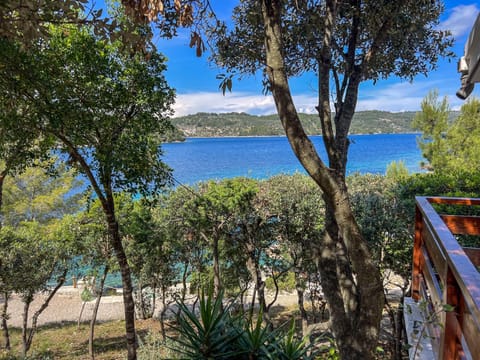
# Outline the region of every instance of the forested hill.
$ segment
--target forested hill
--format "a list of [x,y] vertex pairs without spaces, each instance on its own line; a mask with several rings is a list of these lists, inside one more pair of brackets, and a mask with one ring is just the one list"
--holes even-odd
[[[199,113],[172,119],[173,124],[188,137],[256,136],[269,135],[285,135],[277,115],[257,116],[244,113],[224,113],[220,114],[212,113]],[[394,113],[382,111],[363,111],[355,113],[351,128],[351,134],[396,133],[401,133],[412,132],[411,123],[416,112],[408,112]],[[321,133],[319,120],[317,115],[300,114],[301,119],[308,134],[312,135]]]

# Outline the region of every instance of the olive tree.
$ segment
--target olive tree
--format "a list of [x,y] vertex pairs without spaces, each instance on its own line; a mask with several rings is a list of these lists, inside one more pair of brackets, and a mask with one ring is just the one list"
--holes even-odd
[[[297,302],[302,322],[303,337],[307,335],[312,329],[309,325],[309,317],[304,304],[305,298],[305,293],[308,289],[307,283],[314,284],[314,280],[317,271],[312,258],[311,243],[313,239],[317,238],[323,229],[324,222],[323,215],[324,204],[321,196],[316,189],[314,182],[308,177],[302,174],[290,175],[279,175],[271,178],[261,183],[261,190],[258,195],[267,213],[274,219],[277,226],[277,232],[278,246],[282,249],[282,254],[288,261],[294,274],[295,288],[297,295]],[[314,302],[315,297],[312,291],[309,298]]]
[[[322,279],[322,287],[331,309],[332,329],[342,358],[369,359],[374,357],[383,305],[383,292],[381,279],[376,263],[372,259],[367,243],[361,233],[351,208],[345,178],[349,146],[348,134],[358,98],[360,84],[365,81],[377,81],[392,75],[412,80],[416,74],[425,74],[434,67],[439,56],[447,55],[451,39],[437,27],[443,5],[438,1],[378,1],[360,0],[341,2],[333,0],[316,1],[244,0],[234,11],[234,27],[230,32],[225,26],[214,29],[217,47],[216,62],[228,70],[242,74],[264,70],[266,89],[272,93],[279,116],[293,151],[307,172],[314,180],[323,194],[326,207],[326,222],[324,236],[311,242],[317,253],[316,259]],[[318,77],[318,111],[327,158],[322,159],[305,132],[295,106],[289,84],[289,78],[307,71],[314,72]]]

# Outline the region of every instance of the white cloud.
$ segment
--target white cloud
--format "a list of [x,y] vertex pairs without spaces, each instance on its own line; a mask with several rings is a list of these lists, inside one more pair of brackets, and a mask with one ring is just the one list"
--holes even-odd
[[[418,81],[412,83],[402,82],[386,85],[373,86],[367,83],[360,88],[356,111],[373,110],[379,110],[395,112],[410,111],[419,111],[422,99],[433,89],[438,89],[440,97],[447,96],[452,109],[457,109],[464,103],[454,95],[460,82],[457,77],[449,79]],[[272,96],[242,92],[227,93],[224,97],[220,92],[196,92],[198,93],[178,94],[175,106],[175,116],[182,116],[199,112],[223,113],[228,112],[243,112],[255,115],[264,115],[277,113]],[[317,95],[312,91],[311,93],[294,95],[294,101],[298,112],[314,114],[318,103]],[[480,91],[480,84],[476,90],[477,95]]]
[[271,114],[275,112],[275,108],[273,100],[271,96],[266,96],[243,93],[236,93],[223,95],[219,92],[196,92],[198,93],[177,94],[176,104],[174,106],[175,112],[175,116],[182,116],[199,112],[211,112],[215,113],[236,112],[245,112],[251,114],[261,115],[266,114]]
[[452,8],[450,16],[444,21],[440,23],[439,28],[451,31],[452,35],[456,38],[469,33],[472,27],[479,12],[476,3],[471,5],[459,5],[453,8]]
[[[177,94],[176,103],[174,106],[175,112],[175,116],[182,116],[199,112],[225,113],[226,112],[243,112],[255,115],[267,115],[277,113],[272,95],[268,95],[245,93],[240,92],[234,93],[228,93],[224,96],[219,92],[196,92],[198,93]],[[316,94],[303,94],[294,96],[294,101],[298,111],[302,113],[316,113],[315,106],[319,103]]]
[[[455,93],[460,84],[458,78],[445,78],[441,80],[436,80],[416,81],[412,83],[406,82],[400,82],[384,87],[378,87],[373,86],[360,91],[360,98],[357,104],[356,111],[371,110],[382,110],[394,112],[411,111],[416,111],[420,110],[421,102],[428,93],[436,88],[439,93],[439,98],[447,97],[452,110],[458,110],[464,102],[456,97]],[[476,89],[480,90],[480,86]]]

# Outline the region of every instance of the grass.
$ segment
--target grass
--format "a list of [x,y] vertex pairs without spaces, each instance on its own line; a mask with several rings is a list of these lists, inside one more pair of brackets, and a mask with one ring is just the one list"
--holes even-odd
[[[61,323],[40,326],[34,337],[32,346],[29,352],[27,360],[46,360],[55,359],[82,360],[89,359],[88,348],[89,324],[84,322],[78,329],[76,322],[65,322]],[[109,321],[97,323],[95,330],[95,358],[99,360],[109,360],[126,359],[125,321]],[[163,344],[156,343],[152,345],[152,339],[160,339],[160,324],[157,319],[136,320],[136,329],[140,339],[140,343],[147,344],[147,348],[144,349],[145,355],[141,359],[158,359],[157,353],[164,357],[168,351]],[[301,328],[298,311],[294,305],[285,307],[279,305],[272,307],[270,314],[276,326],[289,322],[293,315],[297,320],[297,331]],[[0,349],[0,360],[21,360],[21,328],[10,328],[12,350],[10,352]],[[379,360],[389,358],[390,350],[388,344],[384,342],[386,352],[379,356]],[[0,333],[0,347],[3,346],[3,337]],[[170,337],[175,334],[169,333]]]
[[[89,358],[88,351],[89,323],[82,323],[78,329],[76,322],[65,322],[40,326],[34,337],[31,349],[28,354],[30,360],[66,359],[73,360],[83,360]],[[97,323],[95,327],[95,358],[99,360],[113,360],[126,358],[125,321],[109,321]],[[160,324],[157,319],[136,320],[136,330],[142,342],[147,343],[149,337],[160,337]],[[9,328],[12,348],[10,352],[0,349],[0,360],[12,360],[21,359],[21,328]],[[271,314],[277,323],[287,322],[294,313],[293,307],[273,306]],[[0,334],[0,346],[3,346],[3,338]]]
[[[82,360],[88,358],[88,347],[89,327],[89,323],[82,323],[79,329],[76,323],[66,323],[46,325],[40,327],[33,340],[32,348],[29,352],[30,358],[37,359],[61,359]],[[96,359],[101,360],[126,359],[125,321],[111,321],[97,324],[95,328],[95,338],[94,342]],[[21,349],[21,330],[17,328],[10,328],[12,349],[8,354],[4,350],[0,350],[0,359],[4,360],[9,359],[20,359]],[[142,339],[146,337],[148,333],[158,333],[160,327],[158,321],[150,319],[148,320],[137,320],[136,325],[137,333]],[[3,340],[0,342],[3,346]]]

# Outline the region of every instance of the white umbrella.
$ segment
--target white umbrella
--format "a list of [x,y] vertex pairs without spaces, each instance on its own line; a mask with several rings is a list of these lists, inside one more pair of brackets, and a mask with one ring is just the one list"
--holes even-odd
[[480,14],[479,14],[472,29],[468,39],[465,45],[464,56],[461,57],[458,64],[458,70],[461,74],[461,87],[456,94],[460,99],[465,100],[470,95],[473,90],[475,83],[480,82]]

